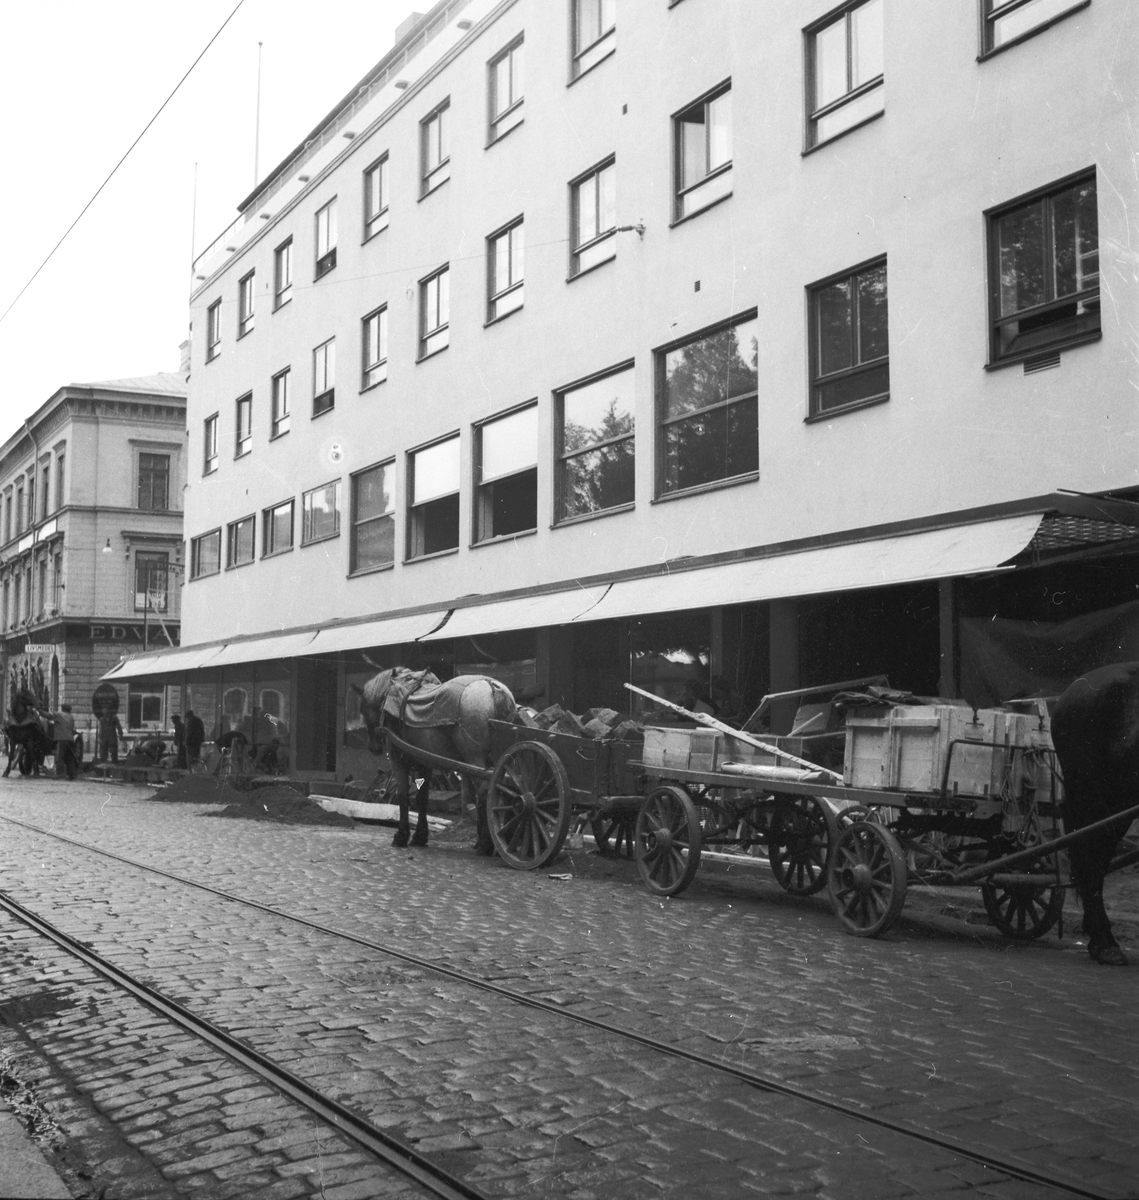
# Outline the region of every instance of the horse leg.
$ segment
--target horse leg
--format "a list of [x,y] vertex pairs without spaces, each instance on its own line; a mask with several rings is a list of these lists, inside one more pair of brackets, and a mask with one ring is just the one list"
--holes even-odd
[[490,834],[487,813],[487,799],[488,787],[484,784],[476,787],[468,776],[462,776],[462,796],[463,810],[466,811],[467,805],[473,798],[476,814],[476,834],[475,853],[480,856],[492,857],[495,853],[495,847]]
[[1095,961],[1105,965],[1127,965],[1128,960],[1114,939],[1103,901],[1103,889],[1106,872],[1119,838],[1113,834],[1096,836],[1074,843],[1069,849],[1072,878],[1076,885],[1084,911],[1083,930],[1088,937],[1088,953]]
[[428,842],[428,835],[427,812],[430,788],[430,770],[426,769],[426,776],[417,790],[417,823],[415,831],[411,839],[411,844],[415,846],[426,846]]
[[392,766],[392,771],[396,787],[396,795],[399,808],[399,823],[391,844],[395,847],[407,847],[409,840],[410,832],[409,809],[409,773],[406,765],[393,757]]

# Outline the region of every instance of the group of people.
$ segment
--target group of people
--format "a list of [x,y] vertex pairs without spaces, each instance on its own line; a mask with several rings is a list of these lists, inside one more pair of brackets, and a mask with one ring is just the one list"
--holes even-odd
[[[56,774],[75,780],[79,772],[79,757],[76,752],[77,731],[71,705],[63,703],[59,712],[49,715],[53,723],[53,737],[56,755]],[[205,740],[204,722],[191,710],[187,710],[184,721],[180,715],[173,715],[174,745],[177,769],[188,769],[192,763],[199,761],[202,746]],[[117,764],[119,760],[119,744],[125,735],[116,710],[107,707],[98,715],[96,728],[97,740],[95,761],[108,761]]]

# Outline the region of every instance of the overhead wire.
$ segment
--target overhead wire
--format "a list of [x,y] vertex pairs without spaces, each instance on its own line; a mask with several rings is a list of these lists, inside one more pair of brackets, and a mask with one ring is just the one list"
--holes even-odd
[[183,84],[244,3],[244,0],[238,0],[236,5],[219,27],[163,102],[133,141],[51,250],[0,316],[0,323],[4,320],[51,259],[104,189],[134,149],[180,89]]

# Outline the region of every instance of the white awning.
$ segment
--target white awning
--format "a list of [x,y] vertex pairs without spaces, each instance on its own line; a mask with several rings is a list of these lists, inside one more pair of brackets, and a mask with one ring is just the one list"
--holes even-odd
[[569,590],[502,600],[456,609],[445,625],[421,640],[428,641],[467,636],[477,636],[497,632],[567,624],[589,612],[605,594],[609,585],[603,584],[587,588],[580,587]]
[[138,678],[180,673],[208,665],[224,648],[218,645],[172,648],[163,652],[135,655],[124,660],[102,676],[103,680]]
[[350,625],[321,629],[307,652],[311,654],[327,654],[341,651],[403,644],[422,639],[440,624],[446,613],[445,609],[414,615],[381,619]]
[[809,550],[615,583],[599,604],[575,619],[587,621],[927,581],[992,571],[1026,548],[1044,518],[1039,513]]
[[211,667],[290,658],[305,654],[317,635],[313,630],[294,634],[282,634],[227,644],[209,664]]

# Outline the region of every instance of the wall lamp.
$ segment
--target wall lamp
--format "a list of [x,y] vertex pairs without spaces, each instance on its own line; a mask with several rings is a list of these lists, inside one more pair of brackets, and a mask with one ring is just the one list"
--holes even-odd
[[110,538],[108,537],[105,545],[102,549],[102,553],[107,554],[112,553],[112,548]]

